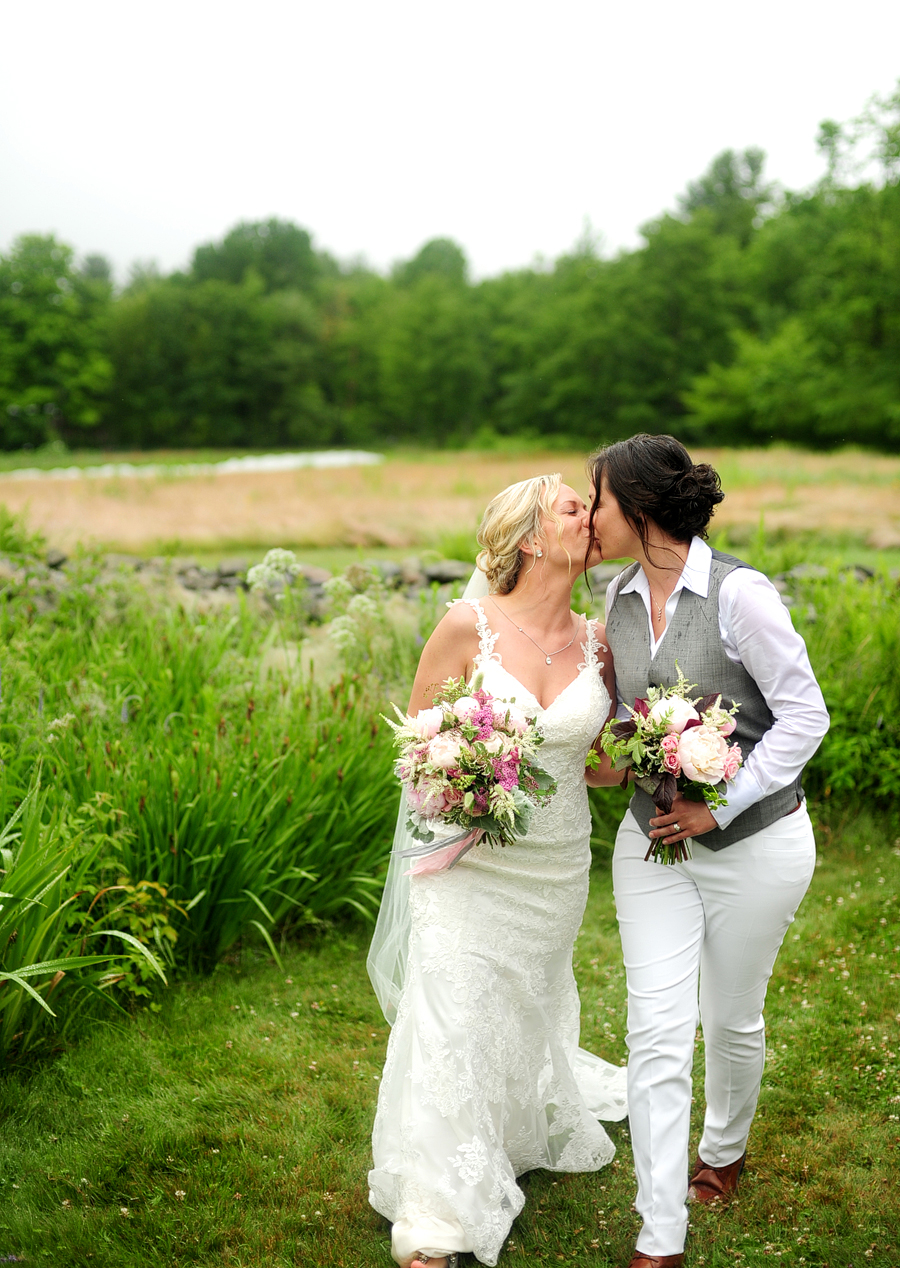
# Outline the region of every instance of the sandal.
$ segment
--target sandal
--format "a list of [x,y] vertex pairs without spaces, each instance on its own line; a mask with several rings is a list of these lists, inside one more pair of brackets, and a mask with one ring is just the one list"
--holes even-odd
[[432,1260],[443,1258],[446,1259],[446,1268],[459,1268],[459,1252],[444,1252],[440,1254],[435,1254],[429,1255],[422,1252],[417,1252],[410,1267],[413,1268],[417,1264],[427,1265]]

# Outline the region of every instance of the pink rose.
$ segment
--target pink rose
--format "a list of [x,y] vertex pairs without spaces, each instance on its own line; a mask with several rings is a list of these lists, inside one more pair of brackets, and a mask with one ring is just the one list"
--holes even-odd
[[663,759],[663,765],[665,770],[676,776],[681,775],[681,762],[677,751],[675,752],[666,752]]
[[669,734],[675,733],[679,734],[683,732],[686,725],[689,721],[699,720],[699,715],[696,709],[686,701],[677,696],[657,701],[650,709],[648,715],[648,722],[659,724],[664,723]]
[[469,746],[460,736],[457,732],[446,732],[436,736],[428,744],[428,759],[431,764],[447,770],[459,765],[461,752],[469,750]]
[[742,754],[739,745],[733,745],[728,747],[724,764],[724,780],[731,781],[736,774],[742,763]]
[[430,739],[437,735],[440,730],[443,720],[443,710],[438,706],[420,710],[410,722],[411,729],[424,739]]
[[677,735],[669,733],[663,736],[660,742],[660,746],[663,752],[667,754],[672,754],[677,753],[678,749],[679,739]]
[[715,784],[722,781],[728,749],[726,742],[717,729],[703,725],[688,728],[680,737],[678,751],[683,773],[689,779],[703,783]]

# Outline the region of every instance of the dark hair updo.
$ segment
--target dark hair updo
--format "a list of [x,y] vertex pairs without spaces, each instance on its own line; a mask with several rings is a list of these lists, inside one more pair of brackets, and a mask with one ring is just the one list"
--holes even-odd
[[601,485],[604,478],[608,489],[616,498],[625,517],[638,534],[645,549],[649,546],[648,521],[653,521],[667,536],[681,542],[689,542],[693,536],[706,537],[709,523],[716,507],[724,498],[718,473],[707,463],[694,464],[684,446],[672,436],[640,434],[601,448],[588,460],[587,471],[595,490],[591,511],[591,518],[599,505]]

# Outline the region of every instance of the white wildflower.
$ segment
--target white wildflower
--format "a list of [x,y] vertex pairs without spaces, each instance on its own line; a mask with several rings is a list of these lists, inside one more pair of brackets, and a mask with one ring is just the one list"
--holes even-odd
[[278,548],[268,551],[262,563],[254,566],[247,571],[247,582],[252,591],[282,590],[294,580],[302,571],[293,551]]
[[329,626],[329,636],[337,648],[342,651],[347,651],[355,647],[358,641],[359,627],[351,616],[341,616],[334,619]]
[[356,594],[350,601],[347,608],[348,614],[361,617],[376,618],[379,614],[379,606],[368,594]]
[[344,576],[336,576],[324,581],[323,589],[330,599],[336,604],[348,604],[355,594],[353,587]]

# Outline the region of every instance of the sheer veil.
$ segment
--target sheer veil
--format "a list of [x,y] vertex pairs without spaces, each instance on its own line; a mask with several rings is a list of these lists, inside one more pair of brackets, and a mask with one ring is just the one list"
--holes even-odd
[[480,568],[476,567],[471,576],[466,586],[462,596],[463,600],[480,599],[489,595],[490,591],[486,575]]
[[[405,979],[411,922],[409,908],[409,858],[400,858],[400,852],[414,848],[417,843],[407,828],[405,795],[401,792],[398,814],[383,897],[367,961],[367,968],[374,991],[387,1021],[393,1026]],[[489,592],[486,574],[476,567],[463,593],[463,600],[485,597]]]

